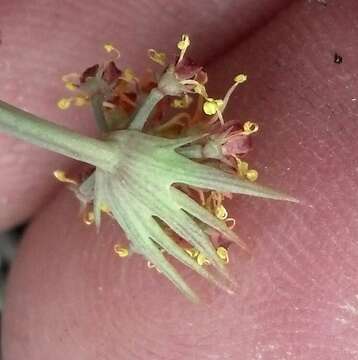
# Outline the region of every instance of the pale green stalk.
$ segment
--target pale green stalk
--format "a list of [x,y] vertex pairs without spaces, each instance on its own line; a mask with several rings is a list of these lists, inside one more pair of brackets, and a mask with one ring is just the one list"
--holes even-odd
[[52,151],[59,153],[77,160],[83,161],[110,171],[112,170],[118,158],[118,154],[115,155],[112,147],[108,143],[82,135],[60,126],[42,119],[34,115],[14,107],[4,102],[0,101],[0,129],[5,132],[18,138]]
[[142,130],[152,111],[157,104],[164,96],[164,94],[156,88],[153,88],[149,94],[146,98],[144,102],[139,109],[129,127],[129,129]]

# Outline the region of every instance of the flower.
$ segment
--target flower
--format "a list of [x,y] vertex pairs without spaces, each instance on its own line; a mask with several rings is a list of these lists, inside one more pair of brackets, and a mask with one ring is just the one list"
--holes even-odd
[[[184,34],[177,45],[180,51],[178,59],[167,66],[161,74],[149,77],[149,81],[137,78],[130,69],[120,70],[115,62],[119,57],[119,51],[111,44],[105,44],[104,48],[110,54],[115,54],[116,58],[102,64],[89,67],[81,75],[69,74],[63,77],[66,88],[74,94],[70,97],[61,99],[57,105],[62,109],[67,109],[72,103],[79,106],[90,103],[101,134],[100,140],[81,135],[0,102],[0,125],[3,130],[48,149],[87,163],[93,166],[91,173],[81,179],[73,179],[60,170],[54,172],[55,177],[60,181],[68,184],[80,201],[83,220],[87,226],[95,223],[99,230],[102,215],[109,216],[123,228],[129,244],[116,244],[114,251],[117,256],[126,257],[135,253],[144,256],[149,266],[168,278],[180,291],[193,301],[197,300],[197,294],[186,282],[170,261],[170,257],[175,258],[227,292],[232,293],[233,283],[226,266],[229,260],[228,248],[219,239],[235,243],[243,249],[248,250],[245,244],[232,229],[235,224],[224,205],[224,201],[231,198],[234,193],[274,199],[296,201],[291,197],[254,183],[258,173],[239,157],[250,149],[248,137],[259,129],[254,122],[246,122],[241,129],[236,122],[224,122],[222,114],[234,89],[246,80],[246,75],[239,74],[223,99],[215,99],[208,96],[206,89],[207,75],[201,68],[185,56],[190,43],[189,36]],[[148,52],[153,60],[163,65],[167,58],[152,49]]]

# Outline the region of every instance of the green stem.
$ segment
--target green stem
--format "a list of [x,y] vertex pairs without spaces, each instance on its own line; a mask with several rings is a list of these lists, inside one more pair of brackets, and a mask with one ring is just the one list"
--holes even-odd
[[164,94],[156,88],[153,88],[145,100],[143,104],[139,109],[129,127],[129,129],[142,130],[151,113],[153,109],[157,104],[164,96]]
[[108,125],[107,125],[103,110],[103,106],[104,96],[101,94],[97,94],[92,97],[91,102],[92,108],[94,113],[97,126],[100,131],[104,132],[108,132],[109,130]]
[[110,145],[102,141],[87,137],[55,124],[42,119],[36,116],[0,101],[0,130],[26,141],[44,148],[61,154],[99,167],[106,170],[111,171],[116,162],[115,154]]

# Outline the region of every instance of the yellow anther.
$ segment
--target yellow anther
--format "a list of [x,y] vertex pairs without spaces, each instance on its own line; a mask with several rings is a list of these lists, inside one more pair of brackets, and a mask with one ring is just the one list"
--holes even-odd
[[229,254],[227,249],[222,246],[221,246],[216,249],[217,256],[226,263],[229,263]]
[[163,66],[167,65],[166,64],[166,54],[163,52],[158,52],[154,49],[148,49],[148,55],[151,60]]
[[190,45],[190,39],[188,35],[186,34],[182,34],[181,39],[177,44],[178,49],[180,49],[182,51],[187,49]]
[[95,219],[94,213],[92,211],[88,211],[90,212],[85,213],[83,217],[83,222],[87,225],[92,225],[94,223]]
[[250,121],[246,121],[243,126],[244,132],[246,135],[249,135],[258,131],[259,129],[259,128],[258,124],[255,123]]
[[55,170],[53,173],[53,174],[57,180],[61,181],[59,182],[70,183],[76,185],[78,185],[78,183],[74,180],[70,178],[66,177],[66,175],[64,171],[62,170]]
[[72,99],[70,98],[64,98],[60,99],[57,103],[58,108],[62,109],[60,110],[65,110],[69,108],[71,105]]
[[199,255],[199,251],[197,249],[193,248],[188,248],[190,249],[186,249],[184,250],[190,257],[195,258]]
[[256,170],[252,169],[251,169],[247,171],[246,176],[246,177],[248,180],[253,182],[257,180],[258,176],[258,172]]
[[180,41],[177,44],[177,46],[180,51],[180,55],[178,61],[178,63],[181,62],[184,56],[187,49],[190,45],[190,40],[188,35],[187,34],[183,34]]
[[191,96],[190,98],[187,94],[180,99],[174,99],[171,104],[172,107],[177,108],[188,108],[192,101],[192,100]]
[[111,210],[110,210],[109,206],[105,203],[101,203],[100,208],[101,211],[105,213],[110,213]]
[[235,83],[236,83],[240,84],[246,81],[247,79],[247,75],[243,74],[241,74],[237,75],[234,79]]
[[221,205],[215,208],[215,215],[218,219],[223,220],[227,219],[228,215],[227,211],[223,205]]
[[197,263],[201,266],[208,264],[210,264],[210,261],[202,254],[200,252],[196,258]]
[[257,180],[258,176],[258,172],[254,169],[249,169],[248,163],[239,159],[240,158],[236,158],[237,162],[237,166],[238,174],[242,177],[246,178],[251,181],[253,182]]
[[126,248],[120,246],[120,244],[116,244],[115,246],[114,244],[114,251],[119,257],[124,258],[122,257],[127,257],[129,254],[129,250]]
[[104,49],[107,50],[105,51],[109,53],[113,51],[119,51],[113,46],[114,45],[110,43],[106,43],[105,45],[104,43]]
[[246,177],[246,175],[248,171],[248,163],[239,159],[236,160],[238,160],[237,163],[238,167],[237,167],[239,175],[242,177]]
[[82,96],[76,96],[74,99],[74,103],[75,105],[81,107],[79,106],[83,106],[87,104],[88,102],[86,97]]
[[208,98],[204,103],[203,106],[203,110],[206,115],[214,115],[220,111],[220,109],[223,105],[223,100],[219,99]]

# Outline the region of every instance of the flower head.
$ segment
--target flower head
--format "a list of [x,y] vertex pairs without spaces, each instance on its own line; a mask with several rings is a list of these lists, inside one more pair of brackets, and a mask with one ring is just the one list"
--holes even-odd
[[[189,35],[183,35],[178,43],[179,57],[170,65],[165,54],[152,49],[148,51],[149,57],[158,64],[166,67],[160,75],[150,77],[150,81],[139,79],[128,69],[120,70],[114,60],[87,68],[80,76],[71,76],[64,79],[67,89],[79,93],[70,100],[61,100],[58,105],[64,109],[81,97],[92,104],[96,120],[103,132],[103,139],[94,152],[93,159],[87,161],[97,168],[82,182],[67,177],[64,173],[57,171],[54,175],[61,181],[69,183],[81,202],[86,224],[96,223],[99,229],[103,214],[108,215],[120,224],[127,236],[128,245],[117,244],[114,251],[120,258],[136,253],[143,255],[151,268],[155,268],[174,283],[189,299],[196,300],[196,295],[175,268],[169,257],[175,258],[220,287],[231,293],[232,281],[225,266],[229,261],[228,250],[221,241],[232,242],[246,250],[246,245],[232,229],[235,224],[224,205],[224,200],[232,198],[232,194],[242,194],[284,200],[295,200],[291,197],[253,183],[257,177],[257,171],[252,169],[239,157],[251,150],[251,135],[258,131],[258,125],[248,121],[242,126],[236,121],[225,122],[223,114],[231,95],[238,85],[246,81],[247,75],[239,74],[223,99],[215,99],[208,96],[206,88],[207,73],[186,56],[190,42]],[[112,44],[105,44],[105,51],[119,55],[119,51]],[[103,163],[96,158],[102,157]]]

